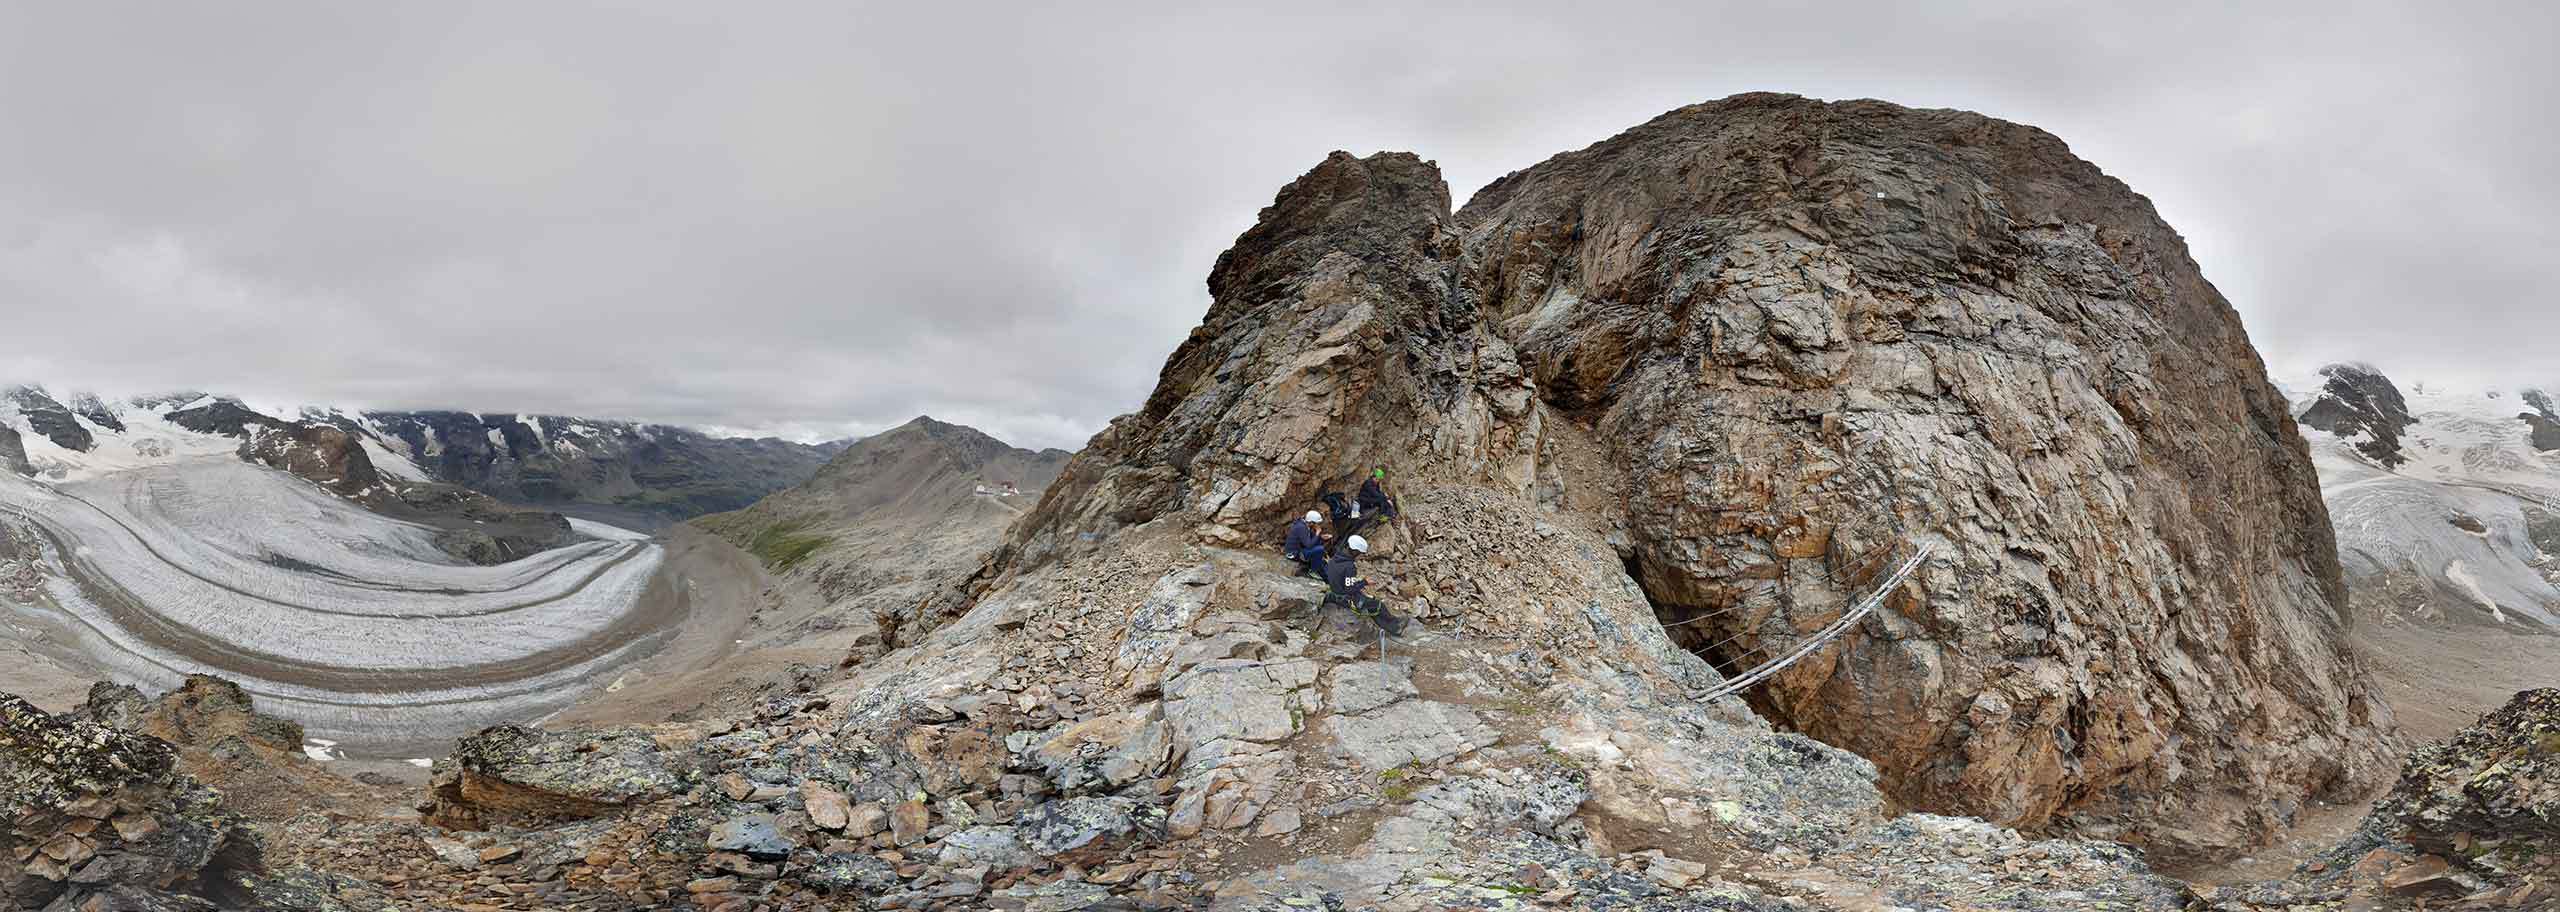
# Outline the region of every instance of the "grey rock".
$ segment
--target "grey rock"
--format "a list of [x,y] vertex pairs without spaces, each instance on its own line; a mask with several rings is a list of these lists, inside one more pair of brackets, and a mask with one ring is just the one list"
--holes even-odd
[[1314,683],[1315,663],[1301,658],[1272,662],[1231,659],[1205,662],[1179,674],[1164,685],[1164,713],[1178,753],[1187,756],[1199,748],[1223,740],[1269,743],[1286,739],[1297,733],[1306,704],[1296,693]]
[[1343,714],[1363,714],[1420,694],[1411,681],[1412,657],[1395,657],[1385,662],[1353,662],[1336,665],[1326,673],[1330,711]]
[[1027,811],[1016,818],[1014,827],[1025,846],[1040,856],[1054,856],[1077,850],[1104,840],[1155,830],[1161,826],[1161,812],[1139,801],[1123,797],[1077,797],[1054,800]]
[[1324,732],[1336,741],[1342,753],[1374,772],[1417,763],[1434,763],[1497,743],[1500,736],[1471,710],[1454,704],[1408,700],[1365,715],[1335,715],[1324,719]]
[[950,867],[982,866],[997,871],[1008,871],[1028,867],[1036,863],[1037,859],[1018,836],[1016,828],[1011,826],[971,826],[944,837],[937,863]]
[[758,813],[732,817],[712,827],[706,839],[706,847],[713,851],[738,853],[759,860],[778,860],[788,856],[798,844],[782,832],[774,815]]
[[2326,380],[2318,397],[2296,417],[2300,424],[2356,441],[2356,449],[2386,467],[2397,467],[2408,461],[2400,446],[2399,435],[2418,421],[2409,413],[2404,399],[2390,379],[2367,364],[2331,364],[2320,370]]
[[791,867],[789,876],[801,884],[826,891],[842,893],[848,892],[877,896],[895,889],[903,883],[891,864],[872,855],[859,853],[827,853]]
[[998,891],[990,895],[994,908],[1014,912],[1080,912],[1099,908],[1114,901],[1109,887],[1078,881],[1059,881],[1043,886],[1017,886]]

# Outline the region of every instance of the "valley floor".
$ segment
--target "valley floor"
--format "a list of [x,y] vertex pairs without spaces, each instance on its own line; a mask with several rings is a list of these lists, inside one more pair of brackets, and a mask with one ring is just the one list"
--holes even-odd
[[[2560,686],[2560,637],[2515,634],[2484,626],[2442,626],[2366,621],[2352,633],[2354,645],[2376,676],[2410,746],[2444,739],[2502,705],[2519,690]],[[2275,845],[2224,865],[2168,872],[2199,885],[2239,883],[2282,878],[2307,859],[2341,844],[2365,817],[2378,793],[2354,804],[2309,807]]]

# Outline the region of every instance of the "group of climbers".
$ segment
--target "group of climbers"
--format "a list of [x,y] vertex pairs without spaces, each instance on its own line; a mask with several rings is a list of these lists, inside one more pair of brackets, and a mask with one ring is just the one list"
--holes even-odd
[[1367,539],[1358,533],[1381,519],[1395,518],[1396,506],[1384,491],[1385,470],[1376,468],[1364,482],[1354,499],[1347,499],[1338,492],[1327,492],[1320,498],[1332,510],[1332,525],[1342,533],[1338,536],[1325,530],[1326,514],[1312,509],[1288,526],[1282,547],[1287,556],[1301,565],[1301,574],[1322,578],[1328,586],[1327,604],[1339,603],[1376,622],[1386,635],[1400,636],[1405,621],[1387,610],[1382,602],[1366,593],[1367,582],[1359,573],[1356,560],[1370,549]]

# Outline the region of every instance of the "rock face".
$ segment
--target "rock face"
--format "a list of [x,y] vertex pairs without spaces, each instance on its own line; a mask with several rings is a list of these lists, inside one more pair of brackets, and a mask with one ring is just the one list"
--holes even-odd
[[0,393],[37,435],[66,450],[85,452],[94,447],[95,439],[91,432],[76,419],[73,411],[38,387],[21,386]]
[[254,431],[240,449],[242,459],[294,474],[342,496],[358,498],[380,485],[383,480],[355,435],[331,426],[281,424]]
[[2520,396],[2535,410],[2522,413],[2517,416],[2531,427],[2530,444],[2539,452],[2549,452],[2560,449],[2560,409],[2556,409],[2552,400],[2548,394],[2538,389],[2526,389]]
[[2395,468],[2407,462],[2400,443],[2400,434],[2417,421],[2410,414],[2401,393],[2389,379],[2371,366],[2356,364],[2334,364],[2321,369],[2326,380],[2319,397],[2297,417],[2303,425],[2327,431],[2344,438],[2356,439],[2357,450],[2387,468]]
[[[1382,465],[1404,485],[1471,484],[1599,522],[1674,635],[1729,668],[1761,661],[1840,612],[1883,551],[1929,544],[1938,556],[1842,647],[1784,673],[1756,698],[1764,713],[1876,761],[1891,795],[1915,807],[2139,841],[2175,855],[2252,845],[2307,796],[2343,797],[2383,775],[2387,717],[2341,637],[2339,562],[2303,440],[2236,319],[2147,202],[2037,130],[1963,113],[1754,94],[1691,107],[1495,182],[1453,217],[1435,168],[1409,154],[1335,155],[1289,186],[1217,264],[1205,323],[1172,355],[1149,402],[1096,436],[1016,531],[989,578],[1027,573],[1128,526],[1174,525],[1223,543],[1257,542],[1323,491]],[[1485,587],[1536,565],[1467,573]]]
[[21,475],[32,475],[35,471],[27,458],[27,454],[21,437],[15,430],[4,426],[0,426],[0,468]]

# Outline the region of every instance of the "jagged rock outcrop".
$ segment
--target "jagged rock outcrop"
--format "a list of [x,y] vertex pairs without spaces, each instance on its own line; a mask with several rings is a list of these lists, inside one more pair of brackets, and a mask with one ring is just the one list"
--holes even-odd
[[[2233,313],[2145,201],[2038,130],[1963,113],[1752,94],[1691,107],[1495,182],[1453,217],[1435,169],[1409,154],[1335,155],[1289,186],[1217,265],[1208,317],[1169,359],[1154,397],[1095,437],[1017,530],[989,580],[1026,573],[1130,526],[1171,523],[1221,542],[1257,541],[1320,491],[1382,465],[1405,485],[1464,484],[1537,500],[1600,523],[1666,624],[1728,668],[1766,658],[1843,609],[1878,551],[1926,543],[1939,557],[1844,644],[1772,681],[1756,705],[1779,720],[1877,761],[1891,794],[1913,806],[2137,841],[2176,854],[2252,845],[2309,796],[2345,797],[2382,777],[2388,718],[2340,635],[2344,584],[2304,442]],[[1541,566],[1472,568],[1479,585]]]
[[2454,734],[2410,752],[2394,787],[2343,842],[2309,859],[2284,879],[2216,888],[2196,908],[2210,912],[2305,912],[2328,909],[2449,910],[2499,912],[2560,908],[2560,690],[2536,689],[2516,693],[2507,703]]
[[363,449],[359,438],[338,428],[316,425],[281,424],[253,432],[238,452],[242,459],[290,473],[347,498],[361,497],[381,485],[382,478]]
[[252,697],[237,683],[213,675],[191,674],[177,688],[155,699],[146,698],[134,687],[102,682],[93,686],[87,700],[72,715],[114,728],[145,734],[181,746],[214,749],[236,739],[281,754],[301,751],[305,736],[300,724],[256,712]]
[[22,386],[9,389],[1,395],[33,432],[67,451],[86,452],[94,446],[95,440],[91,432],[76,420],[74,412],[38,387]]
[[675,795],[701,776],[681,747],[661,739],[678,737],[682,730],[547,733],[516,726],[497,726],[462,740],[449,760],[438,764],[423,813],[430,822],[453,829],[482,829],[497,825],[542,825],[589,818]]
[[229,681],[199,674],[171,693],[150,699],[131,687],[100,682],[83,705],[68,713],[49,715],[13,696],[0,695],[0,847],[0,908],[118,912],[209,912],[250,908],[270,912],[368,912],[395,907],[369,883],[283,861],[252,823],[281,820],[306,808],[326,786],[295,777],[329,780],[302,763],[300,726],[257,713],[245,692]]
[[2521,398],[2535,410],[2517,415],[2531,427],[2530,444],[2539,452],[2549,452],[2560,449],[2560,408],[2556,408],[2550,396],[2540,389],[2528,389],[2521,392]]
[[20,435],[12,428],[0,426],[0,468],[21,475],[30,476],[34,475],[34,468],[28,460],[26,451]]
[[2317,399],[2297,416],[2301,424],[2354,440],[2357,450],[2385,467],[2394,468],[2408,462],[2400,443],[2400,434],[2416,422],[2397,387],[2389,379],[2371,366],[2358,364],[2332,364],[2320,370],[2326,380]]

